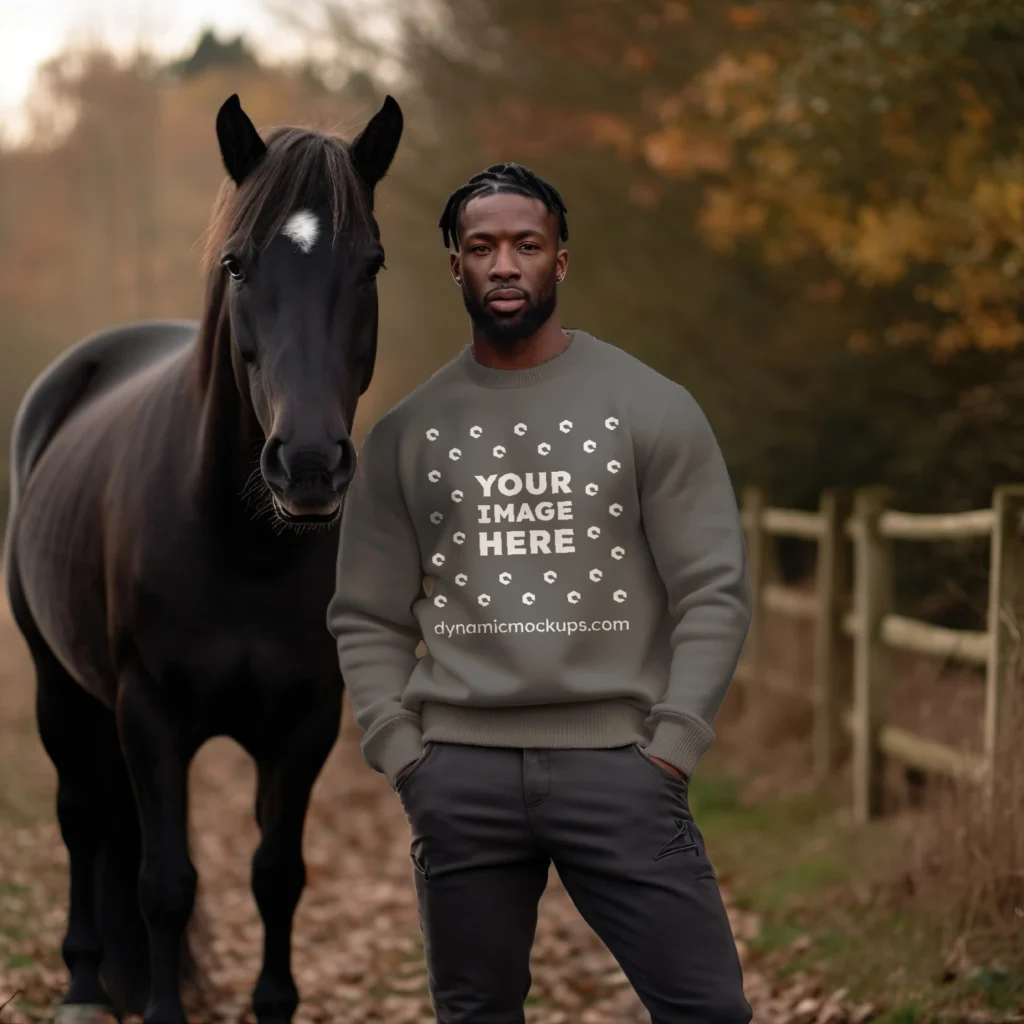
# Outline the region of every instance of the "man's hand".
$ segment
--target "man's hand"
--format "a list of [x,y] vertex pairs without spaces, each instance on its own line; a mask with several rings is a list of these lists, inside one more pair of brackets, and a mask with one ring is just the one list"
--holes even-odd
[[675,766],[654,755],[649,755],[650,759],[684,780],[684,781],[688,781],[687,776],[679,769]]

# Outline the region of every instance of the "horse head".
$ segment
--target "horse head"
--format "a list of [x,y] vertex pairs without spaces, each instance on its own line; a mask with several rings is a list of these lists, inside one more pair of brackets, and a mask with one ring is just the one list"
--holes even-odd
[[384,252],[373,211],[374,189],[391,165],[403,129],[401,107],[390,97],[351,143],[331,134],[293,126],[275,129],[264,142],[234,94],[220,107],[216,127],[223,163],[235,187],[225,189],[217,251],[229,320],[232,372],[263,433],[259,467],[278,519],[289,525],[333,522],[340,513],[343,494],[355,468],[355,449],[350,435],[358,399],[370,385],[376,356],[378,321],[377,275],[384,265]]

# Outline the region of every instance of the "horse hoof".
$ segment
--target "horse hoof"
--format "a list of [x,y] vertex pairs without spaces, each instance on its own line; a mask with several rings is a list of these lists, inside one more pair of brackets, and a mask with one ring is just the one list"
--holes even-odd
[[119,1018],[109,1007],[99,1004],[61,1004],[57,1009],[54,1019],[54,1024],[120,1024]]

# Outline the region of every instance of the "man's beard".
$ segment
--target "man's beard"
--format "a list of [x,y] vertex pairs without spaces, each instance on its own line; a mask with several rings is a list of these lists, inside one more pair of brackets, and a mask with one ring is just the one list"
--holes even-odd
[[529,297],[522,310],[514,317],[503,317],[491,311],[485,302],[469,294],[464,283],[462,288],[464,304],[473,324],[487,340],[496,347],[508,349],[531,336],[550,319],[556,308],[557,302],[556,288],[553,281],[548,291],[537,299]]

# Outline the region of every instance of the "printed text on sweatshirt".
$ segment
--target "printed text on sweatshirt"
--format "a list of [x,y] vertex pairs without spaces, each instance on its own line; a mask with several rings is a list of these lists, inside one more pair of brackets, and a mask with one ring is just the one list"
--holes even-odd
[[[429,740],[523,747],[605,747],[636,743],[690,775],[714,738],[712,724],[729,686],[748,629],[751,604],[743,536],[735,496],[721,452],[704,413],[686,390],[629,354],[582,331],[571,331],[568,348],[537,367],[501,370],[477,363],[470,345],[382,417],[366,435],[345,501],[337,566],[337,588],[327,613],[368,764],[392,780]],[[419,659],[415,650],[422,637],[427,654]]]

